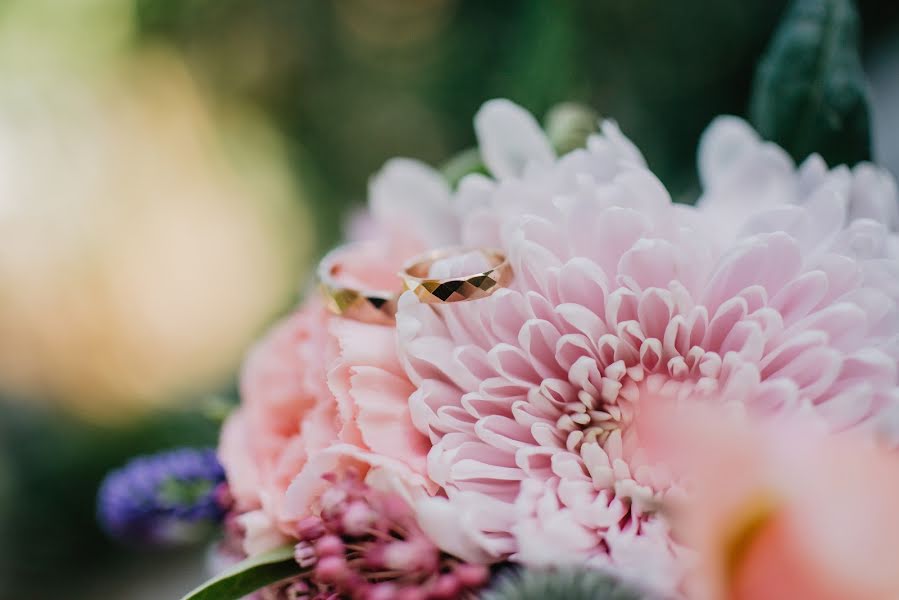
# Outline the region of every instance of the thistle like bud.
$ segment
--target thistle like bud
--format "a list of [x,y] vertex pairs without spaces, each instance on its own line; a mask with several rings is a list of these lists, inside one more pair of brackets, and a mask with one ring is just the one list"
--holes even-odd
[[194,542],[201,539],[223,520],[227,508],[223,504],[230,496],[226,488],[224,472],[213,450],[186,448],[134,459],[123,467],[108,474],[101,485],[98,496],[98,518],[104,530],[112,537],[133,543],[175,545]]

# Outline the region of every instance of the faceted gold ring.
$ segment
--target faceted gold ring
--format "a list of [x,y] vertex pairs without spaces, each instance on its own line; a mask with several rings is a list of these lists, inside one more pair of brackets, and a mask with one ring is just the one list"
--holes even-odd
[[[418,256],[405,265],[404,269],[399,275],[403,280],[405,288],[412,291],[424,303],[445,303],[467,301],[488,297],[499,289],[508,285],[512,277],[511,267],[504,253],[500,250],[483,248],[471,249],[454,247],[434,251]],[[485,271],[461,276],[442,279],[428,278],[429,270],[434,263],[440,260],[462,255],[471,252],[479,252],[485,257],[490,267]]]
[[328,309],[334,314],[346,318],[368,323],[387,325],[392,325],[395,321],[398,293],[390,290],[359,289],[339,282],[344,270],[343,260],[349,252],[360,249],[357,244],[340,246],[327,254],[319,264],[318,273],[321,291]]

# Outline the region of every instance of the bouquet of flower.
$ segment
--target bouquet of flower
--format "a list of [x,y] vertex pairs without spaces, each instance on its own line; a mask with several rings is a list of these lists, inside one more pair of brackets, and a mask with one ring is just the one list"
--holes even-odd
[[[348,241],[321,260],[318,287],[250,352],[241,375],[241,404],[225,421],[217,454],[181,451],[134,463],[109,477],[101,493],[101,518],[113,534],[152,541],[178,539],[209,522],[223,522],[223,537],[211,553],[216,576],[184,599],[379,599],[506,598],[890,599],[899,597],[899,518],[899,459],[890,449],[899,435],[899,205],[895,179],[870,163],[831,168],[815,153],[800,163],[737,117],[718,117],[705,132],[697,149],[702,192],[694,206],[674,203],[632,142],[609,120],[562,155],[532,115],[507,100],[491,100],[474,117],[479,151],[459,181],[414,160],[391,160],[372,181],[367,210],[353,221]],[[808,124],[788,118],[800,92],[780,81],[803,82],[791,69],[817,47],[810,25],[853,31],[852,14],[808,12],[812,3],[798,2],[761,68],[753,105],[767,138]],[[862,104],[852,102],[857,61],[838,59],[824,71],[840,97],[834,128],[799,130],[792,152],[810,140],[849,153],[857,137],[849,127]],[[805,105],[801,118],[815,118],[815,104]]]

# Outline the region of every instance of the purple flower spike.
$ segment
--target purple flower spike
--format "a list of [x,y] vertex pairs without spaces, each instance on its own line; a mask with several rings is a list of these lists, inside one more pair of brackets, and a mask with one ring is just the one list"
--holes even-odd
[[221,499],[229,497],[225,489],[225,475],[213,449],[198,449],[184,448],[134,459],[121,468],[110,472],[101,484],[98,495],[98,518],[103,529],[113,538],[138,544],[175,545],[197,541],[223,519],[226,509]]

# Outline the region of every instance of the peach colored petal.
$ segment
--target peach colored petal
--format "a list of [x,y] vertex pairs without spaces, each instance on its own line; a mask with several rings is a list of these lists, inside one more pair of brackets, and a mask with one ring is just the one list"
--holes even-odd
[[408,398],[416,390],[404,373],[396,355],[396,334],[393,328],[341,319],[333,319],[330,328],[339,348],[339,353],[328,376],[328,383],[337,401],[342,422],[341,440],[405,462],[414,470],[423,473],[426,468],[426,457],[430,446],[424,436],[413,427],[408,406]]
[[367,451],[351,444],[337,443],[315,454],[310,459],[288,488],[285,498],[284,518],[291,520],[296,520],[306,515],[315,508],[316,501],[329,484],[322,476],[328,473],[352,468],[367,476],[371,470],[384,470],[399,481],[411,493],[426,488],[426,481],[424,476],[411,470],[405,463]]
[[288,539],[278,528],[268,513],[263,510],[255,510],[244,513],[237,518],[239,524],[243,527],[245,532],[244,543],[244,551],[249,555],[253,555],[263,553],[283,545]]
[[426,457],[430,447],[426,438],[412,426],[408,408],[408,398],[414,389],[406,379],[373,367],[356,367],[351,378],[351,393],[358,410],[357,423],[365,445],[374,452],[406,462],[416,471],[423,473],[426,469]]
[[[340,469],[346,464],[366,465],[380,461],[396,461],[400,481],[412,482],[433,494],[437,486],[419,474],[426,470],[427,439],[412,426],[407,399],[414,390],[396,356],[396,329],[346,320],[327,313],[316,297],[276,326],[249,354],[241,379],[242,405],[223,430],[221,452],[228,477],[239,501],[239,511],[261,507],[273,527],[288,535],[293,531],[293,520],[310,508],[314,495],[297,502],[297,492],[287,494],[299,477],[311,483],[304,493],[321,488],[322,465]],[[365,255],[348,255],[345,275],[378,285],[377,277],[395,278],[395,268],[375,272],[372,266],[399,263],[404,256],[391,255],[391,248],[383,245]],[[264,538],[265,527],[259,527],[259,537]]]
[[899,458],[858,435],[830,436],[795,419],[761,425],[729,416],[708,406],[684,407],[679,414],[662,412],[665,425],[664,439],[652,436],[662,430],[644,427],[642,431],[648,447],[675,457],[679,474],[688,478],[690,495],[671,512],[680,538],[698,553],[698,572],[692,583],[696,597],[717,600],[785,600],[799,598],[806,600],[883,600],[899,597],[899,574],[894,567],[899,559],[899,522],[894,515],[899,499]]
[[247,510],[258,507],[259,503],[258,492],[259,483],[256,465],[253,460],[247,436],[246,420],[242,411],[238,408],[228,418],[223,425],[218,450],[218,458],[228,474],[230,492],[237,504],[238,510]]
[[329,325],[329,331],[338,344],[341,362],[352,365],[368,365],[398,374],[403,372],[396,354],[396,335],[394,327],[363,323],[346,319],[332,319]]

